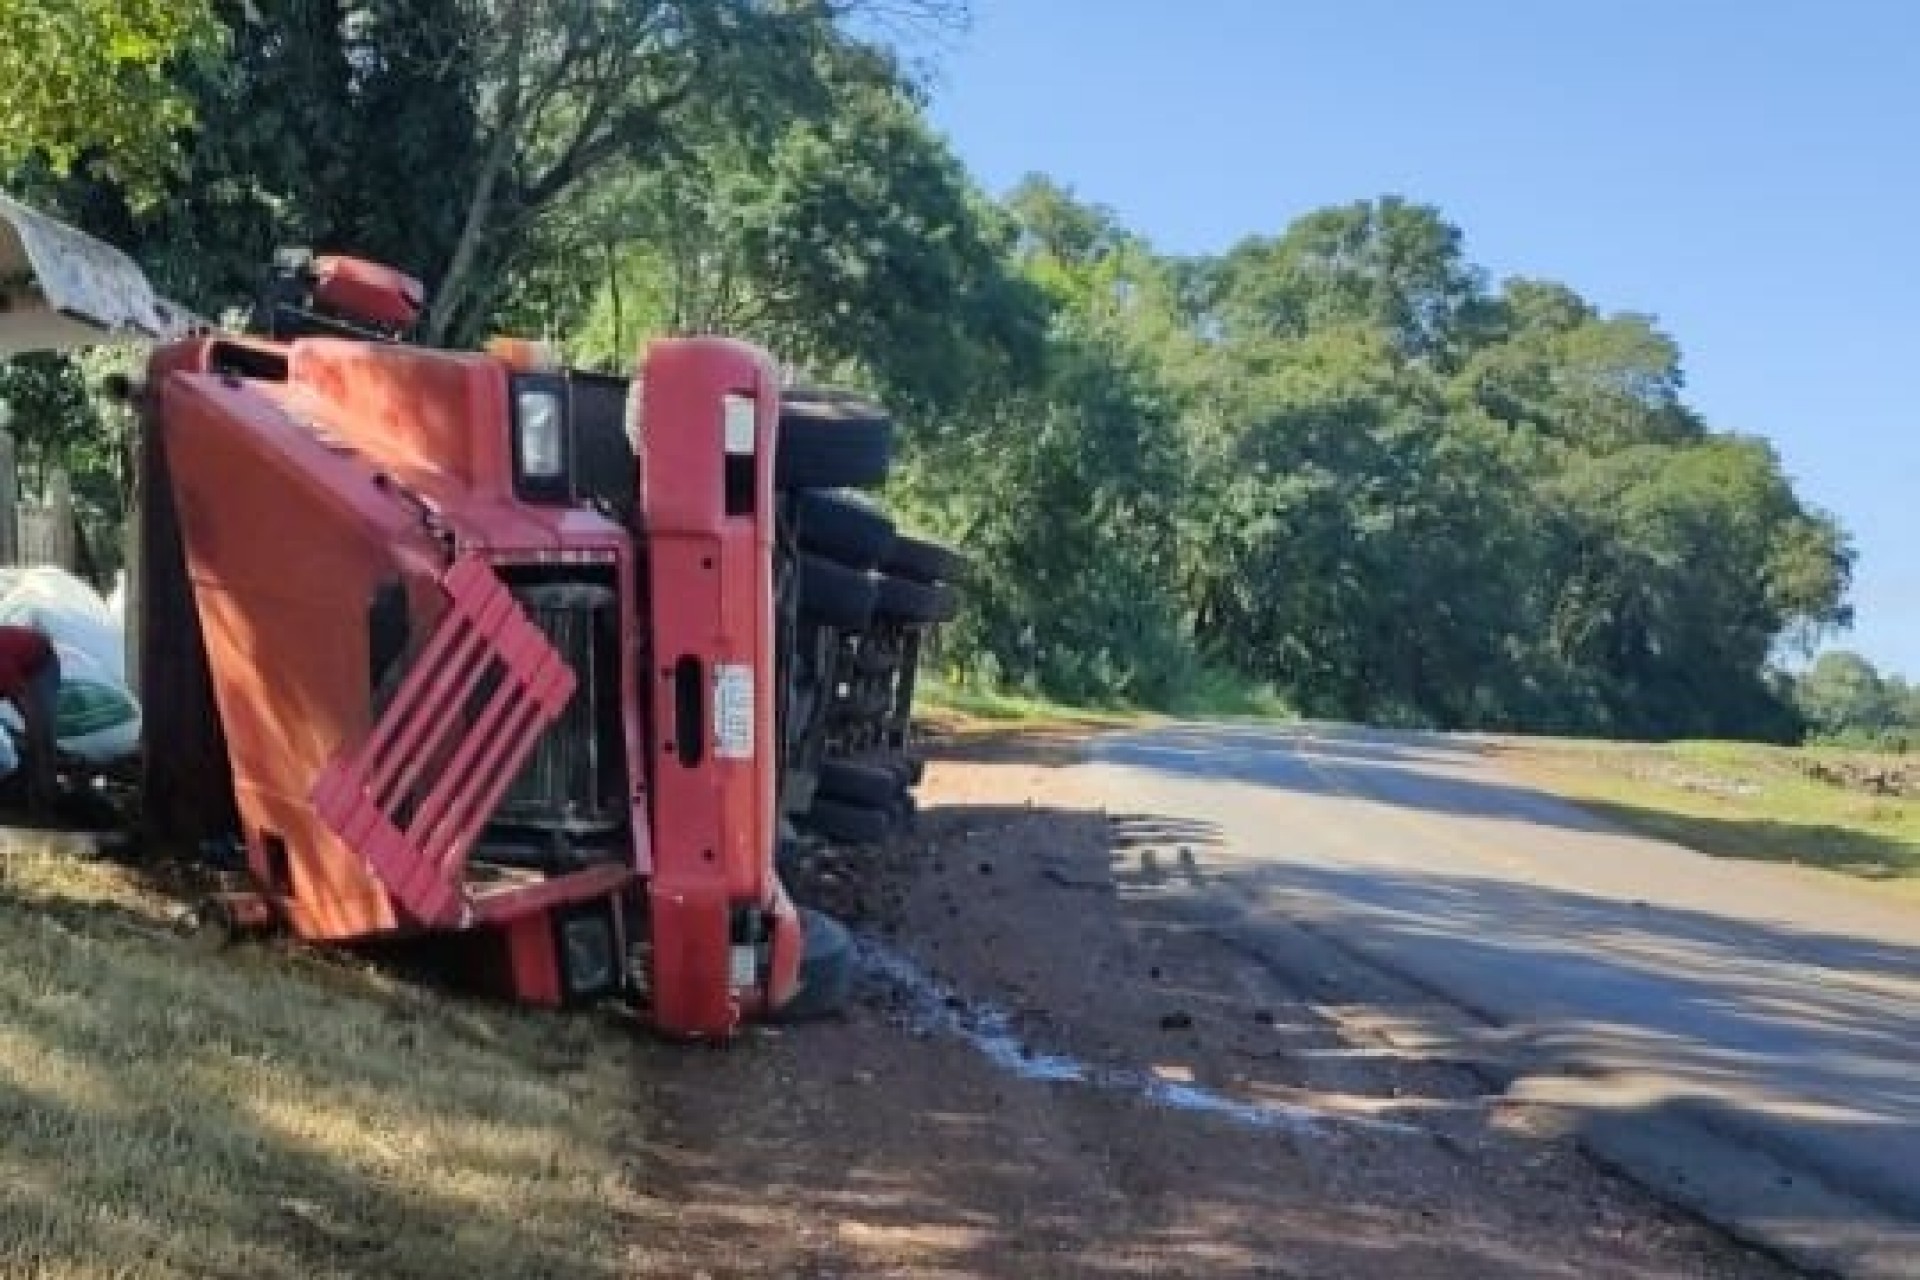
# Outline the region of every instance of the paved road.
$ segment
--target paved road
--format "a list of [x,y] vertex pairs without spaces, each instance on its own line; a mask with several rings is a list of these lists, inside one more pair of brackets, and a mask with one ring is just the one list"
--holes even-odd
[[1118,816],[1183,819],[1193,857],[1180,863],[1197,887],[1235,900],[1255,946],[1260,916],[1279,912],[1422,984],[1472,1016],[1398,1030],[1482,1060],[1518,1093],[1563,1106],[1597,1153],[1748,1237],[1845,1276],[1920,1278],[1920,910],[1785,867],[1721,860],[1622,833],[1504,775],[1469,742],[1345,729],[1197,726],[1107,737],[1094,746],[1095,767]]

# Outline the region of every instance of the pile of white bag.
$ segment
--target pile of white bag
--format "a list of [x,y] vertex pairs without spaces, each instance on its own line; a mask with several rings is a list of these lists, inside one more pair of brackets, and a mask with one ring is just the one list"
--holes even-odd
[[[31,626],[49,637],[60,660],[61,682],[55,720],[55,735],[64,751],[94,762],[110,762],[136,753],[141,735],[141,710],[126,677],[124,631],[120,615],[85,582],[54,566],[0,567],[0,625]],[[9,703],[0,703],[0,721],[8,732],[0,733],[0,777],[19,767],[14,739],[23,731],[18,711]]]

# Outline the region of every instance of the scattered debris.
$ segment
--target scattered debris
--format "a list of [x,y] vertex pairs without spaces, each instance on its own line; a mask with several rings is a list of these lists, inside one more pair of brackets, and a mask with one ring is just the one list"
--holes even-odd
[[1801,760],[1801,767],[1806,776],[1831,786],[1880,796],[1903,797],[1915,792],[1917,779],[1913,766],[1872,759],[1833,759],[1810,757]]
[[1729,798],[1749,798],[1761,793],[1763,787],[1751,780],[1721,776],[1681,767],[1673,762],[1660,762],[1650,767],[1636,767],[1632,772],[1639,778],[1691,792]]
[[1041,872],[1049,880],[1066,888],[1088,890],[1102,890],[1112,887],[1111,874],[1105,869],[1072,864],[1064,860],[1050,859],[1042,863]]

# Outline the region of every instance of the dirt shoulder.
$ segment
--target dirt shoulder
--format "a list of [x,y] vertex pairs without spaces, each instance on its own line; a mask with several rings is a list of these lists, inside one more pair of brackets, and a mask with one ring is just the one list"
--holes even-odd
[[1394,1050],[1370,1028],[1415,1011],[1427,999],[1306,932],[1286,930],[1256,957],[1216,927],[1202,833],[1118,805],[1078,772],[1073,732],[1058,728],[1037,736],[968,734],[949,742],[927,775],[917,833],[887,850],[817,859],[802,892],[852,917],[869,949],[861,1000],[842,1022],[761,1032],[724,1053],[643,1049],[622,1212],[627,1271],[640,1276],[806,1276],[1765,1277],[1786,1274],[1595,1167],[1542,1116],[1493,1094],[1470,1069]]

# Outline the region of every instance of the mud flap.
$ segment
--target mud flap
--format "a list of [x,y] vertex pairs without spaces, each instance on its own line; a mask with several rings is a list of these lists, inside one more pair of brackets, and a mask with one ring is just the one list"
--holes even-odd
[[467,857],[515,775],[573,694],[575,675],[484,561],[469,557],[458,562],[442,579],[448,610],[365,741],[338,754],[314,784],[310,799],[320,820],[367,863],[401,907],[424,926],[462,928],[473,921],[463,882]]

